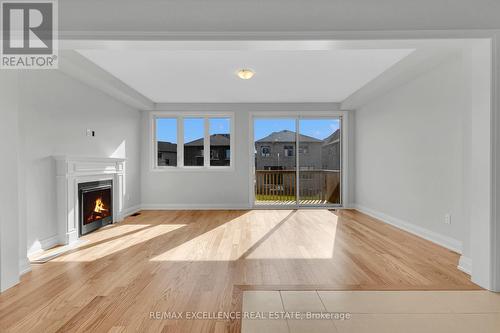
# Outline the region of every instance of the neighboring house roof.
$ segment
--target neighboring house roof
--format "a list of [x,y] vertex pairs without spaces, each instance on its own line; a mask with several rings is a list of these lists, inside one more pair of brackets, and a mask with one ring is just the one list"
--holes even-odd
[[340,135],[340,131],[338,128],[336,131],[322,141],[324,142],[323,145],[327,145],[335,143],[339,141]]
[[176,152],[177,150],[177,144],[176,144],[169,142],[165,142],[159,141],[158,144],[158,151],[163,152]]
[[[210,136],[210,145],[213,146],[230,146],[230,134],[214,134]],[[191,141],[185,144],[187,146],[203,146],[203,138],[202,138]]]
[[[286,142],[295,143],[296,139],[296,132],[288,130],[283,130],[278,132],[274,132],[267,136],[261,139],[255,142],[264,143],[270,142],[268,143],[281,142]],[[309,136],[303,135],[299,135],[299,141],[302,142],[309,142],[316,143],[314,142],[320,143],[323,141]]]

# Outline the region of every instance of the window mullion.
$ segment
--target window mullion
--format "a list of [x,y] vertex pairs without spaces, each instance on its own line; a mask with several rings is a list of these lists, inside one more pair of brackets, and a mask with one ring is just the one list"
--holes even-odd
[[233,116],[231,116],[229,117],[230,125],[230,149],[230,162],[229,166],[232,167],[234,167],[235,160],[234,159],[235,154],[234,145],[235,141],[234,132],[235,124],[235,120]]
[[158,145],[157,140],[158,142],[157,135],[157,117],[153,117],[152,129],[153,141],[153,159],[154,157],[153,163],[153,167],[156,168],[159,166],[158,157]]

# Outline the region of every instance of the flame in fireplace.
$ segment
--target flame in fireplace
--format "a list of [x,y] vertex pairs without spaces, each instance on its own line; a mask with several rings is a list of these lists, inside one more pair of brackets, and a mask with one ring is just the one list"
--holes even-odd
[[101,213],[106,212],[109,210],[105,208],[105,205],[102,199],[103,198],[98,198],[95,203],[94,213]]

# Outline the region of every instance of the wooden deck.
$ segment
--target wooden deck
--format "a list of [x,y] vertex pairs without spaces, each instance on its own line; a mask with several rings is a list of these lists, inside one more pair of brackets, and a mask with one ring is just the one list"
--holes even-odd
[[0,295],[0,332],[123,332],[127,331],[154,332],[239,332],[239,321],[213,320],[155,320],[150,318],[151,311],[228,311],[241,310],[241,295],[243,290],[462,290],[480,289],[456,268],[459,255],[432,243],[375,220],[355,211],[334,212],[326,210],[255,210],[251,211],[144,211],[140,216],[127,218],[124,222],[100,230],[84,237],[88,242],[47,263],[33,266],[33,270],[22,277],[21,283]]

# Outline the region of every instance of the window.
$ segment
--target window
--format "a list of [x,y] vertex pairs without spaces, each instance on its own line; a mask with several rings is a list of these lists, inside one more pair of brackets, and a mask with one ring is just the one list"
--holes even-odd
[[184,118],[184,166],[204,166],[204,118]]
[[265,146],[261,147],[261,155],[264,157],[269,157],[271,152],[270,147],[268,146]]
[[152,120],[154,134],[155,154],[154,168],[159,169],[169,169],[172,167],[180,168],[187,167],[191,168],[224,167],[228,167],[232,166],[232,156],[231,152],[233,139],[232,136],[232,115],[223,116],[191,115],[175,114],[167,112],[161,112],[153,117],[154,121]]
[[210,166],[230,166],[230,158],[220,158],[226,156],[230,156],[230,151],[231,149],[230,144],[231,140],[230,129],[230,118],[210,118],[209,123],[210,157]]
[[158,118],[155,123],[156,125],[156,138],[157,160],[157,166],[177,166],[177,118]]
[[294,155],[294,146],[290,145],[285,145],[284,148],[285,156],[288,157],[293,157]]

